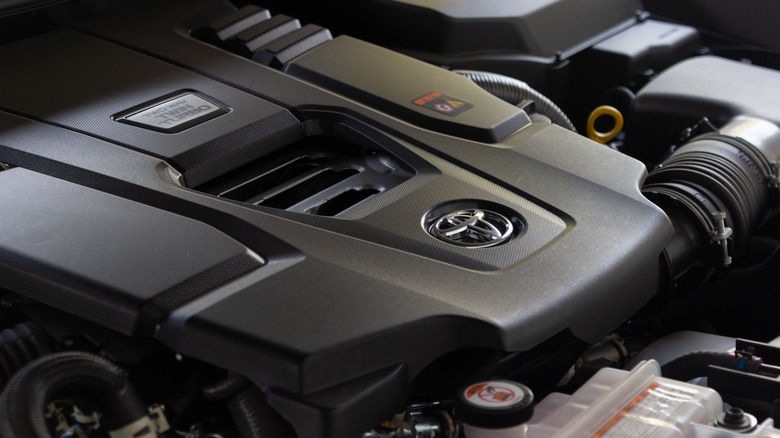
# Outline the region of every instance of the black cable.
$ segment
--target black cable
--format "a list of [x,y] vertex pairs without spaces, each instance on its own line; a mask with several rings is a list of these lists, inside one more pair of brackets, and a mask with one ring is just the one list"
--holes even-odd
[[489,72],[462,70],[453,70],[457,73],[470,79],[482,88],[491,94],[514,105],[520,104],[523,100],[532,100],[535,104],[535,110],[539,113],[549,117],[552,122],[569,130],[576,132],[574,125],[562,110],[548,98],[524,82],[511,77]]

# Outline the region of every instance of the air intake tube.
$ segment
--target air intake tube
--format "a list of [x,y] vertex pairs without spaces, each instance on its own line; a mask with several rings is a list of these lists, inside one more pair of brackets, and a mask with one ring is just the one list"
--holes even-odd
[[719,131],[698,136],[679,148],[650,173],[642,190],[643,194],[666,212],[675,227],[675,236],[664,250],[676,284],[685,287],[697,287],[725,272],[732,265],[739,265],[743,260],[749,239],[778,209],[778,177],[776,164],[780,158],[780,128],[765,120],[740,116],[732,120]]

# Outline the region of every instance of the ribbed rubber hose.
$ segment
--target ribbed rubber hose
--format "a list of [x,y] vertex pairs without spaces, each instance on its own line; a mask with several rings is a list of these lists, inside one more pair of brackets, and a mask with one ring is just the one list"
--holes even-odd
[[205,400],[216,401],[220,401],[230,397],[249,384],[249,380],[242,375],[231,372],[222,380],[203,388],[202,392]]
[[44,356],[32,362],[20,370],[9,383],[0,397],[0,438],[51,438],[44,416],[45,405],[57,398],[72,398],[88,400],[100,409],[103,414],[101,421],[106,430],[117,430],[149,414],[144,402],[130,385],[123,370],[100,356],[84,352],[61,352]]
[[30,322],[19,324],[12,329],[5,329],[0,332],[0,392],[16,372],[29,363],[41,356],[50,352],[50,348],[48,340],[44,332],[36,325]]
[[457,73],[470,79],[483,89],[497,97],[514,105],[518,104],[524,100],[532,100],[535,104],[535,111],[548,117],[552,122],[569,130],[576,132],[574,125],[562,110],[548,98],[538,91],[534,89],[524,82],[508,76],[487,72],[464,70],[453,70]]
[[295,438],[296,434],[288,422],[283,419],[268,403],[260,389],[254,386],[248,386],[230,399],[228,405],[231,416],[242,438]]
[[[757,146],[739,137],[717,133],[711,133],[697,137],[680,147],[648,175],[642,188],[642,193],[666,212],[673,221],[676,233],[666,250],[674,277],[687,276],[685,283],[677,280],[676,284],[686,284],[690,288],[699,286],[727,272],[733,260],[737,266],[744,261],[750,239],[776,210],[776,192],[771,183],[775,177],[772,163],[780,150],[780,142]],[[746,129],[740,134],[754,136],[753,132]],[[694,234],[683,232],[684,229],[696,229]],[[693,243],[683,242],[679,239],[686,239]],[[724,233],[727,226],[730,233]]]

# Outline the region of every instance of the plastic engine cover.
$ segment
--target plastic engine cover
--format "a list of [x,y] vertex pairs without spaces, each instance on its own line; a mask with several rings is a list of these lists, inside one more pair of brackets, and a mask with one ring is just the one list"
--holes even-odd
[[[0,197],[17,212],[0,220],[0,286],[130,335],[153,337],[180,353],[245,375],[270,393],[271,403],[306,437],[358,435],[403,403],[409,382],[434,360],[448,352],[475,347],[524,352],[561,332],[595,343],[644,305],[659,290],[659,255],[674,231],[665,214],[639,194],[646,170],[641,163],[556,126],[543,123],[516,123],[510,132],[471,138],[461,121],[477,122],[483,131],[507,127],[503,121],[528,121],[523,112],[469,85],[457,75],[408,58],[401,59],[440,89],[410,90],[391,105],[366,87],[357,98],[333,83],[349,85],[349,71],[339,71],[336,79],[320,54],[340,51],[338,39],[322,43],[278,70],[196,39],[191,33],[234,9],[227,3],[201,0],[139,4],[133,11],[0,47],[0,56],[7,61],[0,74],[0,159],[16,168],[1,172]],[[321,156],[357,154],[363,165],[349,166],[343,178],[367,178],[364,167],[401,170],[394,186],[360,180],[377,192],[332,217],[294,206],[264,206],[201,192],[200,184],[216,184],[295,154]],[[504,243],[482,248],[459,246],[430,234],[433,224],[463,212],[508,227],[499,217],[513,224]],[[160,132],[132,122],[144,114],[161,115],[187,124],[180,132]],[[457,114],[440,114],[422,98],[436,92],[463,104]],[[384,72],[393,84],[415,81],[403,68]],[[76,244],[101,265],[93,265],[62,249]],[[284,72],[290,64],[318,74],[316,86],[311,75]],[[35,242],[13,236],[32,235],[46,227],[50,232]],[[361,57],[385,50],[360,42]],[[49,222],[53,211],[67,219],[60,228]],[[83,63],[56,63],[56,59],[92,59]]]

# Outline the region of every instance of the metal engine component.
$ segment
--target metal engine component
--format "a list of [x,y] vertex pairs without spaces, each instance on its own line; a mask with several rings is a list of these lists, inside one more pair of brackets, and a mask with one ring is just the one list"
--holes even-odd
[[378,427],[373,430],[363,434],[361,438],[457,438],[462,436],[458,427],[449,411],[443,409],[437,404],[411,405],[407,412],[396,415],[392,420],[384,422]]

